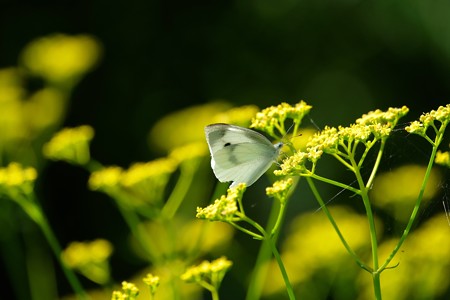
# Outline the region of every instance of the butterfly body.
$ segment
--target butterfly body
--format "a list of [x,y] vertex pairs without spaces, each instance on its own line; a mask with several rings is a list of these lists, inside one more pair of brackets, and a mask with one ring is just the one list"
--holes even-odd
[[245,183],[248,187],[252,184],[264,174],[276,160],[283,145],[283,143],[272,144],[266,137],[259,133],[250,129],[232,125],[218,123],[209,125],[205,127],[206,138],[211,155],[211,166],[216,177],[222,182],[227,182],[232,181],[231,188],[240,183]]

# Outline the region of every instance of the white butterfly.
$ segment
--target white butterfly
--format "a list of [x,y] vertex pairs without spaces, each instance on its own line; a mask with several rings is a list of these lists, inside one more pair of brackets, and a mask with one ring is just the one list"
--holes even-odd
[[242,127],[220,123],[209,125],[205,127],[206,138],[212,158],[211,159],[211,166],[215,175],[220,182],[226,182],[233,181],[229,188],[236,187],[239,183],[245,183],[248,187],[262,176],[276,160],[283,145],[283,143],[272,144],[265,136],[255,131]]

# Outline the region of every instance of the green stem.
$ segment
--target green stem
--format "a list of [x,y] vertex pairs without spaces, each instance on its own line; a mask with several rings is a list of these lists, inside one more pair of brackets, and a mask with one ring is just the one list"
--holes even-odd
[[320,206],[329,220],[334,229],[346,250],[353,258],[360,267],[369,272],[372,272],[372,269],[362,262],[361,260],[349,245],[340,230],[338,226],[327,207],[317,189],[312,179],[307,177],[307,181],[309,186]]
[[33,195],[30,195],[30,199],[17,193],[12,196],[19,204],[33,221],[39,226],[51,248],[65,275],[71,286],[74,291],[80,299],[89,299],[82,286],[72,269],[68,268],[65,264],[61,259],[62,250],[53,232],[40,207],[35,200]]
[[120,212],[128,227],[129,227],[132,234],[141,245],[145,251],[148,256],[148,261],[154,263],[156,259],[157,255],[157,251],[153,248],[150,240],[149,239],[149,235],[146,231],[140,224],[140,220],[136,213],[123,205],[123,200],[119,198],[116,202]]
[[[268,244],[269,247],[276,260],[282,275],[288,294],[290,300],[295,299],[295,297],[292,286],[280,255],[275,245],[275,241],[277,237],[277,233],[275,236],[268,235],[266,230],[257,223],[250,219],[245,216],[245,221],[254,226],[257,230],[261,232],[264,237],[264,241]],[[248,298],[249,294],[247,294],[247,299],[258,299],[256,298]],[[267,260],[271,257],[267,257],[266,256]]]
[[[255,266],[253,269],[249,285],[247,289],[246,300],[256,300],[261,298],[262,291],[266,278],[269,266],[268,261],[270,260],[272,253],[271,247],[269,244],[269,240],[262,239],[262,243],[256,260]],[[267,230],[274,227],[272,226],[276,221],[278,213],[275,209],[271,209],[271,210],[267,224]],[[275,242],[277,238],[277,234],[272,237]]]
[[277,219],[275,224],[272,229],[270,236],[272,237],[277,233],[278,233],[283,220],[284,220],[285,211],[286,205],[285,203],[281,203],[279,209],[279,211]]
[[263,236],[253,232],[233,222],[229,222],[229,224],[230,224],[234,227],[240,231],[241,231],[251,236],[255,239],[259,240],[263,240]]
[[370,176],[365,186],[366,188],[370,189],[372,185],[374,179],[379,167],[386,143],[386,141],[384,138],[381,142],[380,148],[373,168]]
[[430,176],[432,168],[438,148],[438,147],[442,141],[442,138],[445,130],[445,126],[442,126],[438,133],[435,141],[429,141],[433,146],[432,151],[427,167],[422,183],[421,187],[408,223],[402,235],[397,244],[389,256],[383,264],[379,269],[380,274],[384,269],[386,269],[389,264],[392,260],[403,244],[411,229],[415,220],[420,207],[424,192]]
[[214,289],[215,290],[211,291],[212,300],[219,300],[219,296],[218,291]]
[[194,178],[194,174],[197,169],[198,162],[192,163],[195,165],[191,165],[188,161],[186,164],[181,166],[180,175],[179,179],[176,185],[167,201],[162,210],[162,216],[167,219],[172,219],[185,197]]
[[275,243],[270,236],[266,236],[270,245],[273,254],[277,262],[286,286],[287,292],[290,300],[296,299],[294,293],[293,288],[291,284],[287,273],[280,255],[275,245]]
[[[286,196],[284,196],[284,199],[276,199],[280,202],[280,207],[278,209],[278,215],[275,224],[272,229],[271,232],[271,237],[274,237],[279,231],[281,227],[282,222],[283,222],[286,210],[287,204],[288,203],[291,196],[295,190],[300,178],[296,176],[293,180],[293,183],[291,187]],[[274,210],[273,207],[272,210]]]
[[352,187],[349,185],[341,183],[331,179],[326,178],[316,174],[310,174],[312,175],[305,176],[303,176],[307,178],[310,177],[323,182],[348,190],[358,195],[362,192],[361,191]]
[[368,189],[365,185],[362,177],[356,162],[352,157],[351,162],[355,169],[355,174],[359,187],[361,191],[361,195],[366,212],[367,218],[368,218],[370,238],[371,242],[372,258],[372,270],[374,270],[372,273],[373,282],[375,299],[380,300],[382,299],[381,292],[380,278],[380,274],[378,271],[379,266],[378,259],[378,244],[374,217],[371,206],[368,194]]
[[219,300],[219,296],[217,288],[214,285],[207,282],[203,280],[202,281],[198,281],[199,286],[200,285],[207,290],[211,292],[212,300]]

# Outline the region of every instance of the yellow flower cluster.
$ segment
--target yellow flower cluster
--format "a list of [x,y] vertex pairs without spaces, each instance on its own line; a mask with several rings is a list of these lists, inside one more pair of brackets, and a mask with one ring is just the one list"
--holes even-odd
[[[377,206],[385,209],[385,212],[389,213],[394,219],[403,222],[407,222],[410,217],[412,207],[418,196],[426,170],[425,166],[415,165],[411,164],[402,166],[380,174],[376,177],[373,183],[373,189],[371,189],[371,203]],[[423,203],[433,198],[439,190],[439,183],[443,178],[436,168],[431,170],[429,179],[422,198]]]
[[161,158],[145,163],[135,163],[122,173],[121,180],[121,184],[125,189],[132,190],[133,192],[138,198],[147,202],[157,203],[162,201],[164,189],[171,175],[177,169],[177,162],[170,158]]
[[86,277],[95,282],[103,285],[109,281],[110,275],[108,260],[113,251],[113,246],[109,241],[102,239],[98,239],[91,242],[71,242],[61,255],[62,259],[65,263],[69,267],[77,270]]
[[179,164],[193,160],[205,157],[208,153],[208,149],[205,143],[195,142],[196,143],[192,143],[182,146],[178,147],[174,149],[170,152],[169,157],[172,158],[178,162]]
[[433,110],[427,113],[422,114],[419,119],[419,121],[414,121],[408,126],[404,129],[410,133],[419,134],[417,135],[425,136],[427,130],[430,126],[434,127],[435,125],[434,121],[438,121],[443,124],[447,124],[450,120],[450,103],[445,106],[440,106],[437,110]]
[[31,193],[33,189],[34,183],[37,177],[37,172],[34,168],[30,167],[23,167],[19,164],[14,162],[5,167],[0,169],[0,192],[3,190],[8,191],[12,189],[17,189],[22,192],[26,194]]
[[237,218],[236,214],[238,211],[238,207],[237,203],[241,200],[246,188],[245,184],[242,183],[234,188],[228,189],[227,196],[223,195],[212,204],[204,208],[197,207],[197,212],[196,217],[200,219],[206,219],[210,221],[233,221]]
[[118,196],[118,193],[127,193],[127,199],[132,201],[126,204],[140,205],[146,203],[157,204],[161,202],[163,198],[164,189],[171,175],[176,169],[178,164],[176,160],[171,158],[160,158],[155,160],[144,163],[136,163],[132,165],[126,170],[116,166],[106,167],[92,173],[89,179],[88,184],[91,189],[101,191],[106,193],[113,197]]
[[266,190],[266,194],[269,196],[274,197],[282,203],[284,203],[286,200],[288,193],[294,182],[292,178],[287,178],[289,179],[281,180],[277,181],[273,183],[272,187],[267,187]]
[[232,262],[225,257],[221,257],[211,262],[207,261],[204,261],[198,265],[190,267],[186,272],[181,275],[181,279],[187,282],[199,282],[203,281],[212,282],[220,284],[220,283],[228,269],[232,266]]
[[[364,115],[355,121],[357,122],[347,127],[340,126],[337,128],[327,126],[321,131],[317,133],[308,141],[306,152],[298,151],[292,156],[284,160],[280,170],[275,171],[275,175],[295,175],[313,172],[315,164],[321,157],[323,153],[332,154],[339,154],[342,146],[345,152],[350,151],[355,148],[349,147],[360,142],[367,145],[388,137],[400,118],[404,116],[408,111],[408,107],[404,106],[401,108],[390,108],[386,111],[377,110]],[[309,161],[313,164],[313,168],[310,172],[306,166]]]
[[135,284],[127,282],[128,281],[123,281],[122,284],[122,291],[113,291],[111,300],[136,300],[139,294],[139,290]]
[[230,105],[223,102],[215,102],[211,103],[189,107],[172,113],[159,120],[154,126],[149,134],[149,140],[152,149],[157,149],[166,153],[177,147],[183,146],[187,144],[198,142],[204,142],[204,127],[216,121],[215,116],[220,113],[229,109]]
[[438,150],[436,154],[435,161],[436,164],[442,165],[447,167],[450,168],[450,152],[447,151],[443,152]]
[[[294,285],[298,285],[302,283],[310,287],[311,291],[318,290],[326,284],[321,278],[333,278],[342,273],[342,266],[347,266],[349,274],[358,269],[340,242],[338,236],[324,214],[311,212],[303,214],[295,218],[291,224],[290,229],[282,246],[283,252],[281,253],[283,261],[289,275],[290,282]],[[345,207],[335,206],[329,209],[339,225],[341,231],[353,249],[360,252],[371,244],[366,231],[366,218]],[[280,276],[272,276],[266,282],[264,286],[265,294],[271,294],[272,298],[276,298],[273,294],[285,290],[285,285]],[[278,267],[274,261],[269,270],[272,274],[276,274]],[[319,299],[323,296],[318,296],[310,293],[308,299]]]
[[214,123],[224,123],[236,125],[244,127],[248,127],[252,118],[256,115],[259,110],[258,106],[252,105],[244,105],[246,106],[234,107],[223,112],[219,113],[214,116]]
[[88,182],[89,186],[92,190],[101,190],[105,192],[118,186],[122,177],[123,169],[117,166],[110,166],[94,172],[91,175]]
[[[400,264],[394,269],[383,273],[381,284],[381,289],[383,292],[383,298],[403,300],[412,299],[447,299],[446,294],[450,286],[450,255],[449,257],[450,249],[449,228],[445,214],[441,213],[436,215],[422,223],[410,234],[392,262],[391,265]],[[371,278],[362,273],[358,280],[361,292],[359,299],[368,299],[373,298],[373,286]],[[398,241],[395,239],[389,239],[380,244],[378,252],[380,258],[388,257]]]
[[21,59],[22,64],[32,73],[42,77],[51,82],[60,82],[75,79],[87,72],[95,65],[99,58],[101,50],[99,42],[93,37],[86,35],[70,36],[62,34],[57,34],[33,40],[23,51]]
[[156,290],[160,284],[160,277],[158,276],[153,275],[149,273],[148,273],[145,278],[143,278],[144,283],[150,288],[150,292],[153,296],[155,294]]
[[51,87],[45,87],[32,93],[27,93],[24,82],[25,80],[23,72],[15,68],[8,68],[6,69],[0,69],[0,127],[0,140],[3,150],[11,145],[15,148],[12,152],[17,149],[14,143],[18,141],[36,138],[43,130],[56,124],[62,119],[66,97],[61,91]]
[[53,160],[62,160],[70,163],[83,165],[89,162],[90,158],[89,144],[94,135],[94,131],[92,127],[85,125],[73,128],[66,128],[56,133],[50,141],[44,145],[43,152],[46,157]]
[[[288,119],[292,119],[294,123],[298,126],[301,122],[304,116],[309,113],[312,107],[305,102],[301,101],[293,106],[289,104],[284,102],[276,106],[272,106],[262,110],[256,114],[255,118],[252,119],[252,123],[250,127],[263,131],[267,133],[271,136],[276,138],[285,135],[286,131],[284,122]],[[276,132],[277,130],[280,136]]]
[[360,118],[356,120],[356,124],[368,125],[379,124],[390,124],[394,128],[400,118],[406,115],[409,111],[408,107],[404,106],[400,108],[394,108],[390,107],[387,111],[382,111],[378,109],[365,114]]

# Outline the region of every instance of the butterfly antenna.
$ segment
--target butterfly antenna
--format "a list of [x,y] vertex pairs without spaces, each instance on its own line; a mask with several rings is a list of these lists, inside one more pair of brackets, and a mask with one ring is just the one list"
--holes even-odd
[[447,219],[447,221],[450,227],[450,208],[448,207],[448,203],[447,205],[445,201],[446,200],[442,201],[442,203],[444,207],[445,214]]
[[314,127],[319,131],[321,131],[321,129],[315,122],[312,118],[312,117],[308,115],[309,119],[309,120]]

